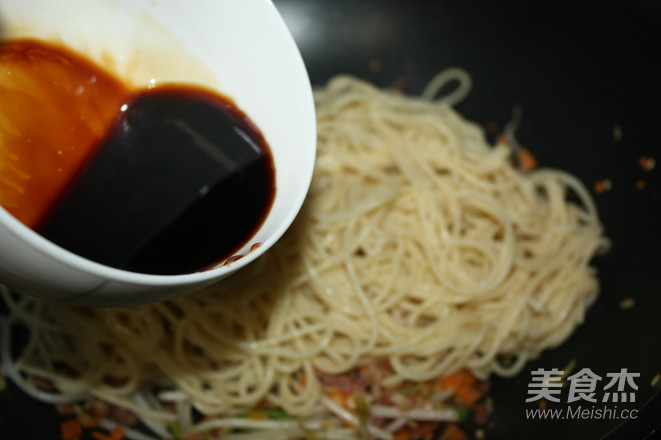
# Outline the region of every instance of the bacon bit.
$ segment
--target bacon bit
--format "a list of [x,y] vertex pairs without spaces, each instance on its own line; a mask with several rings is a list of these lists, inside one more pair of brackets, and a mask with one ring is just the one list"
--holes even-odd
[[497,123],[493,122],[487,122],[486,127],[487,130],[490,134],[494,134],[498,132],[499,127]]
[[640,157],[638,162],[640,167],[644,170],[646,171],[650,171],[654,169],[655,167],[655,159],[651,157],[650,157],[642,156],[644,157]]
[[360,370],[361,374],[369,374],[371,371],[371,366],[368,364],[363,364],[360,366]]
[[428,435],[432,435],[438,430],[441,425],[441,422],[429,421],[423,422],[413,422],[402,428],[402,432],[406,433],[413,439],[424,439]]
[[85,404],[84,407],[85,412],[92,416],[101,417],[101,418],[105,417],[110,413],[111,407],[108,403],[100,400],[95,400]]
[[56,413],[57,411],[58,415],[64,416],[68,416],[76,414],[75,413],[75,407],[73,404],[69,403],[60,403],[55,405]]
[[123,408],[117,407],[113,407],[112,412],[112,418],[119,424],[125,426],[134,426],[138,424],[138,420],[136,415],[131,411]]
[[636,189],[640,191],[644,190],[646,187],[646,181],[641,179],[636,182]]
[[533,155],[528,149],[524,147],[519,148],[518,158],[520,166],[524,171],[531,171],[538,167],[537,160]]
[[320,373],[319,377],[323,385],[324,385],[330,388],[338,388],[344,391],[351,391],[355,390],[356,386],[354,380],[346,375],[338,374],[326,374]]
[[255,407],[255,408],[260,409],[274,408],[273,407],[273,405],[265,398],[263,398],[263,399],[259,401]]
[[128,383],[129,379],[128,377],[104,376],[103,381],[106,384],[113,387],[120,387],[125,385]]
[[306,387],[307,385],[307,375],[303,374],[301,374],[299,378],[299,382],[301,386]]
[[56,388],[54,384],[49,380],[38,378],[33,378],[33,383],[35,387],[41,390],[48,391],[56,391]]
[[396,90],[402,92],[406,89],[407,85],[407,81],[403,78],[397,78],[393,83],[391,87]]
[[491,413],[490,408],[485,404],[480,404],[475,407],[474,412],[474,420],[477,425],[486,425],[490,419]]
[[594,190],[596,194],[601,194],[611,189],[612,185],[611,181],[607,179],[603,180],[600,180],[594,183]]
[[60,424],[60,428],[61,436],[62,440],[77,440],[82,434],[83,430],[81,424],[75,419],[71,418],[64,421]]
[[83,411],[78,411],[77,418],[83,427],[88,428],[94,428],[99,427],[101,423],[101,419],[99,417],[95,416]]

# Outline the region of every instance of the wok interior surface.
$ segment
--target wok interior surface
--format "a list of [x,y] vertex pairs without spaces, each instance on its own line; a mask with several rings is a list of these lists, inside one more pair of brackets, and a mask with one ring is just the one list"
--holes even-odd
[[[383,87],[396,86],[416,95],[437,72],[454,65],[468,70],[473,80],[473,91],[457,108],[464,117],[482,124],[495,123],[501,128],[510,120],[513,107],[519,105],[524,113],[516,138],[533,152],[541,166],[565,169],[579,177],[590,189],[597,180],[610,179],[613,188],[594,197],[613,249],[595,261],[602,287],[601,296],[587,314],[586,321],[565,344],[542,355],[513,379],[492,379],[493,427],[485,430],[487,439],[537,438],[644,439],[661,424],[661,403],[652,379],[661,372],[661,263],[659,250],[661,217],[661,168],[645,172],[638,163],[640,157],[661,157],[661,2],[657,0],[621,1],[490,2],[374,0],[273,0],[299,45],[313,84],[320,85],[336,74],[349,73]],[[525,409],[537,407],[526,400],[531,370],[563,368],[574,359],[578,368],[588,368],[600,375],[626,368],[639,374],[635,408],[640,410],[638,420],[622,424],[622,420],[526,420]],[[59,438],[55,413],[50,407],[32,401],[11,387],[0,395],[0,438]],[[624,298],[634,299],[633,307],[625,310],[620,306]],[[640,179],[646,182],[643,191],[635,186]],[[613,133],[621,128],[621,140]]]
[[[541,166],[564,169],[579,177],[590,190],[598,180],[609,180],[613,187],[602,194],[593,194],[613,249],[595,260],[602,288],[600,297],[587,314],[585,322],[566,343],[529,363],[519,375],[512,379],[492,378],[494,427],[486,430],[487,439],[537,438],[625,439],[646,438],[661,424],[661,400],[651,382],[661,371],[661,319],[661,256],[659,252],[661,216],[661,170],[644,171],[638,163],[641,157],[661,157],[661,24],[661,1],[591,1],[493,2],[365,0],[275,0],[278,7],[299,45],[313,85],[322,85],[335,74],[349,73],[383,87],[398,87],[410,94],[418,94],[437,72],[454,65],[467,70],[473,80],[473,91],[456,107],[463,116],[482,125],[495,122],[501,128],[511,119],[513,106],[521,106],[523,117],[516,138],[534,154]],[[621,370],[640,373],[635,403],[619,407],[639,409],[638,420],[623,425],[621,420],[526,420],[525,409],[538,407],[526,401],[531,369],[563,369],[575,359],[575,372],[585,367],[600,375]],[[635,306],[625,310],[620,306],[624,298],[632,298]],[[636,189],[638,180],[645,181],[645,190]],[[566,400],[554,407],[567,408]]]

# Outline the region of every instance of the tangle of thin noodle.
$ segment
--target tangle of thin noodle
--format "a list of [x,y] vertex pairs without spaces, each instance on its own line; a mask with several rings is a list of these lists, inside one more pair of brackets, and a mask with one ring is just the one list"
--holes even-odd
[[[25,375],[51,378],[62,394],[77,398],[92,395],[141,412],[133,396],[156,384],[210,417],[207,426],[245,426],[246,420],[231,418],[265,399],[298,416],[313,414],[322,406],[322,389],[315,373],[342,374],[369,358],[386,358],[395,372],[390,381],[422,381],[467,368],[483,379],[492,373],[511,377],[542,351],[562,343],[583,320],[586,310],[598,295],[598,282],[590,263],[593,255],[607,246],[593,201],[577,179],[561,171],[539,170],[525,175],[510,165],[510,149],[504,144],[488,145],[480,128],[459,116],[447,103],[432,98],[447,81],[457,80],[465,87],[465,73],[449,72],[419,99],[379,89],[353,78],[340,75],[315,92],[318,121],[318,161],[308,199],[293,227],[268,254],[241,272],[201,292],[164,302],[125,309],[91,309],[52,304],[3,292],[12,312],[10,327],[19,322],[30,329],[30,343],[11,367]],[[153,407],[144,409],[147,418],[171,422],[174,416]],[[297,426],[255,421],[262,428],[279,428],[285,436]]]

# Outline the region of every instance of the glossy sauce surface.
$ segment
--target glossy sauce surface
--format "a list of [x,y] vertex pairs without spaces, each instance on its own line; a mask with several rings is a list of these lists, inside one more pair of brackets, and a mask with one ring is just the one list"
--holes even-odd
[[[260,131],[229,98],[199,87],[175,84],[131,91],[110,76],[95,94],[94,105],[76,105],[80,81],[99,83],[100,72],[83,70],[71,54],[38,46],[49,54],[32,59],[21,68],[20,75],[33,85],[30,100],[2,101],[0,112],[13,128],[17,119],[21,125],[21,138],[35,139],[37,132],[41,141],[26,148],[25,141],[4,142],[8,157],[19,157],[21,175],[0,168],[0,180],[15,186],[22,180],[29,182],[34,194],[50,186],[49,198],[35,199],[24,191],[16,191],[14,198],[0,201],[12,214],[50,240],[75,253],[106,265],[137,272],[157,274],[179,274],[203,270],[230,257],[251,239],[267,216],[275,196],[275,171],[269,146]],[[17,105],[28,114],[35,105],[44,108],[41,118],[72,124],[77,120],[84,121],[90,135],[66,137],[67,128],[57,128],[54,140],[49,126],[32,119],[13,118],[11,108]],[[48,80],[36,82],[31,77],[42,77],[41,64],[57,55],[63,61],[58,83],[69,80],[68,92],[55,94]],[[53,161],[68,144],[79,153],[65,168]],[[31,166],[34,156],[42,158],[40,166]],[[30,45],[36,42],[17,42],[10,44]],[[5,133],[6,127],[0,124],[0,133]],[[4,92],[6,84],[3,80],[0,89]]]
[[36,227],[75,175],[112,122],[131,92],[125,85],[84,58],[66,49],[30,40],[12,40],[0,43],[0,204],[23,223],[32,228]]

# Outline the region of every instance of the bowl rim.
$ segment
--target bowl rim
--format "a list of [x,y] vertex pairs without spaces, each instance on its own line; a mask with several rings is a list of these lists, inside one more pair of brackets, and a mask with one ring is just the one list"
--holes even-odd
[[[190,273],[164,275],[135,272],[106,265],[81,256],[50,241],[17,219],[0,205],[0,227],[4,229],[19,242],[46,257],[60,263],[73,270],[106,280],[148,287],[172,287],[198,284],[222,278],[249,264],[267,251],[280,239],[296,218],[307,196],[313,176],[316,157],[317,130],[313,92],[308,72],[300,51],[289,29],[275,6],[270,0],[260,0],[268,8],[275,25],[283,30],[282,37],[286,39],[296,65],[291,67],[306,79],[306,84],[301,84],[304,96],[300,106],[310,112],[308,138],[300,144],[306,146],[297,157],[298,167],[304,169],[298,173],[301,177],[297,180],[296,187],[301,188],[285,207],[284,214],[280,214],[282,218],[276,222],[273,229],[259,247],[244,254],[237,260],[227,263],[223,260],[208,268]],[[264,221],[272,215],[276,199]],[[253,236],[258,234],[264,222]],[[222,90],[218,90],[220,94],[225,94]]]

